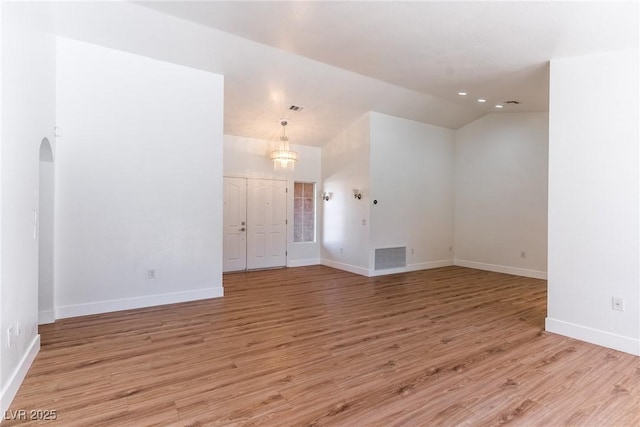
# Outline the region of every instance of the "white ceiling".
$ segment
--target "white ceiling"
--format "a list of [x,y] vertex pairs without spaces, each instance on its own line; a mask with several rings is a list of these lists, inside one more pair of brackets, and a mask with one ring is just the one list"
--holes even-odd
[[[371,110],[456,129],[489,112],[548,111],[548,60],[638,46],[638,2],[599,1],[593,2],[556,1],[552,2],[364,1],[194,1],[142,1],[139,5],[215,30],[201,47],[191,43],[190,52],[194,59],[174,61],[225,74],[225,133],[258,138],[276,138],[279,131],[278,118],[289,115],[291,143],[320,146],[366,111]],[[77,22],[60,20],[60,33],[73,36]],[[122,11],[118,17],[123,40],[127,34],[127,19]],[[521,105],[504,104],[505,108],[497,111],[495,104],[517,99]],[[301,112],[291,113],[286,109],[293,104],[305,107]],[[209,62],[196,60],[196,54],[209,57]],[[88,24],[85,33],[95,31],[95,24]],[[456,94],[461,89],[470,93],[465,98]],[[159,55],[186,56],[177,51]],[[165,31],[179,31],[179,25],[173,25]],[[74,5],[65,4],[65,17]],[[476,101],[479,96],[488,100],[484,105]],[[131,20],[131,28],[143,28]],[[136,37],[132,30],[129,39]]]

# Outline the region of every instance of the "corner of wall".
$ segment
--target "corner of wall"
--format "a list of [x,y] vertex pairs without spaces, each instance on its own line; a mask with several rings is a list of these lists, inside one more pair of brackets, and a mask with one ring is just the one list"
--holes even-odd
[[2,383],[2,388],[0,392],[0,414],[4,415],[5,414],[18,391],[20,386],[24,380],[40,349],[40,335],[38,334],[33,339],[19,363],[9,377],[8,380]]
[[565,336],[627,353],[638,356],[640,356],[640,339],[636,339],[597,329],[592,328],[561,320],[548,317],[545,320],[545,330],[552,333]]

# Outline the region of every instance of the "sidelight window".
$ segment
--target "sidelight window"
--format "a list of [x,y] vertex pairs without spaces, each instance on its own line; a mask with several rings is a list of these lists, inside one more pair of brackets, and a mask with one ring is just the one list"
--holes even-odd
[[315,242],[315,223],[316,217],[315,213],[316,209],[315,200],[315,183],[310,183],[294,182],[294,222],[293,226],[294,236],[294,242]]

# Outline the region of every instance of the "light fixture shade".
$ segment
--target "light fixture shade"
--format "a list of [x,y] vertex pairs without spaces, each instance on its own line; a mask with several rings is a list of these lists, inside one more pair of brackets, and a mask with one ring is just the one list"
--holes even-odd
[[279,149],[271,152],[270,158],[274,163],[274,169],[280,169],[284,170],[287,169],[293,170],[295,168],[295,164],[298,160],[297,152],[284,149]]
[[270,158],[274,164],[274,170],[294,170],[295,164],[298,160],[297,152],[289,150],[288,138],[285,132],[285,127],[288,123],[288,119],[281,119],[280,123],[282,127],[283,133],[280,139],[280,145],[278,149],[271,152]]

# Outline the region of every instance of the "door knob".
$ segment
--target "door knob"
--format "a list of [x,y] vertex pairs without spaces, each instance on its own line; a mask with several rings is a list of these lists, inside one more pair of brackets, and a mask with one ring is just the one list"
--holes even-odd
[[243,228],[239,229],[239,231],[245,231],[245,230],[244,226]]

